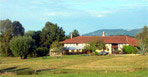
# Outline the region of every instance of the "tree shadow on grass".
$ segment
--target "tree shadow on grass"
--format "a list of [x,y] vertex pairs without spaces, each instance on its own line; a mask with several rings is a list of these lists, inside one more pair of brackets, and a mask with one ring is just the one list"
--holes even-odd
[[17,67],[8,67],[10,68],[0,69],[0,73],[11,72],[12,73],[16,73],[16,74],[20,72],[26,71],[27,70],[31,70],[28,68],[23,68],[17,69]]
[[18,75],[26,75],[37,74],[41,72],[55,70],[53,69],[45,69],[35,70],[28,68],[23,68],[17,69],[17,67],[8,67],[10,68],[0,69],[0,74],[2,74],[8,72],[14,73]]

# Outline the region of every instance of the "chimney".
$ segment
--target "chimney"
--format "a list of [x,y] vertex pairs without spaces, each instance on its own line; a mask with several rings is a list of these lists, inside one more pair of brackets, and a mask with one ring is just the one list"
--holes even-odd
[[71,40],[73,37],[72,32],[70,35]]
[[106,32],[103,32],[102,36],[106,36],[105,33]]

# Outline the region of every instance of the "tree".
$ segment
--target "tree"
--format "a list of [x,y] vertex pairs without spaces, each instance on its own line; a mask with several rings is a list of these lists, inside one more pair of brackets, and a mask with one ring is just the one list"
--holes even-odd
[[51,45],[50,49],[52,49],[54,51],[61,51],[63,47],[63,45],[57,41],[54,41]]
[[39,47],[40,45],[40,35],[41,31],[29,31],[25,33],[25,36],[31,36],[35,41],[36,46]]
[[38,57],[47,56],[48,52],[49,54],[48,48],[44,47],[39,47],[36,49],[36,53]]
[[13,33],[14,35],[12,36],[23,35],[24,35],[24,28],[20,22],[19,21],[15,21],[12,23],[13,27]]
[[35,47],[35,40],[34,40],[29,36],[30,37],[26,36],[15,36],[15,38],[14,36],[10,42],[10,49],[11,49],[14,56],[18,56],[22,58],[20,59],[26,59],[29,53],[33,52],[33,51]]
[[137,34],[136,36],[139,40],[139,46],[143,54],[145,54],[146,51],[148,51],[148,41],[147,43],[148,35],[148,27],[146,26],[145,25],[141,33]]
[[132,52],[132,54],[137,53],[137,49],[134,47],[129,45],[125,45],[123,48],[123,52],[127,54],[131,54]]
[[71,33],[69,34],[72,34],[72,37],[76,37],[81,35],[79,33],[76,29]]
[[12,54],[9,48],[9,43],[12,37],[13,29],[12,22],[8,19],[6,20],[1,20],[0,23],[0,31],[1,35],[0,40],[1,45],[0,46],[0,54],[3,56],[12,56]]
[[65,40],[65,32],[62,28],[57,26],[57,24],[54,24],[50,22],[48,22],[44,25],[46,26],[42,29],[41,35],[40,33],[41,42],[40,43],[42,47],[45,47],[50,48],[50,44],[51,45],[53,41],[61,41]]
[[13,23],[8,19],[6,20],[0,20],[0,36],[1,34],[0,41],[1,45],[0,46],[0,54],[2,54],[4,56],[13,56],[9,46],[9,43],[12,38],[13,37],[19,35],[23,35],[24,33],[24,29],[21,24],[21,23],[18,22],[20,21],[14,21]]
[[101,38],[97,38],[95,37],[92,42],[89,42],[88,45],[87,44],[84,48],[87,50],[95,52],[97,50],[105,49],[105,44],[103,39]]

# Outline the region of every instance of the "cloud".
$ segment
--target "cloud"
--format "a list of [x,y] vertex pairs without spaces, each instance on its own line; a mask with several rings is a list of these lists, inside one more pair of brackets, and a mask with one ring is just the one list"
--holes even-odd
[[119,6],[124,7],[132,8],[139,7],[148,6],[148,3],[135,3],[133,4],[124,4]]
[[111,11],[89,11],[89,14],[92,16],[98,17],[99,18],[104,17],[111,13],[114,13]]
[[46,16],[71,16],[71,14],[67,12],[47,12],[43,14]]

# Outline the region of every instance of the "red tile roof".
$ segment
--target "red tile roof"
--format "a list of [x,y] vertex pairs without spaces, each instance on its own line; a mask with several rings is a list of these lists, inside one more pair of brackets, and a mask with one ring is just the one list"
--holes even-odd
[[137,46],[138,40],[135,38],[128,36],[104,36],[106,37],[102,36],[80,36],[70,39],[68,39],[64,41],[60,42],[63,43],[71,43],[69,44],[78,43],[87,43],[92,41],[96,39],[100,39],[100,38],[104,40],[105,43],[109,43],[109,44],[113,43],[124,44],[129,44],[133,46]]

